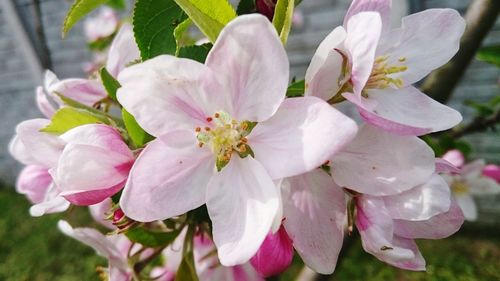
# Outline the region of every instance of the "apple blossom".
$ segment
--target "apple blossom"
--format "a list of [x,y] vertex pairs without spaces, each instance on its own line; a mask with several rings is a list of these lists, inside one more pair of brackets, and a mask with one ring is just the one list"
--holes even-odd
[[356,105],[361,116],[366,122],[393,133],[401,135],[420,135],[448,129],[459,123],[462,118],[458,112],[433,100],[411,85],[424,77],[431,71],[446,63],[458,51],[460,38],[465,28],[464,19],[453,9],[431,9],[404,17],[401,28],[390,30],[388,26],[391,0],[354,0],[345,17],[344,25],[334,29],[319,46],[306,73],[306,95],[317,96],[332,102],[338,102],[345,98]]
[[180,215],[206,203],[213,226],[213,235],[221,263],[228,266],[244,263],[255,254],[269,231],[281,202],[273,180],[300,174],[316,168],[326,161],[331,154],[337,151],[353,137],[357,129],[354,122],[318,98],[312,97],[284,99],[288,82],[289,64],[285,51],[274,28],[266,18],[260,15],[244,15],[236,18],[223,29],[204,63],[163,55],[129,67],[120,73],[118,79],[122,86],[117,93],[118,100],[146,131],[157,138],[146,146],[134,165],[121,198],[120,205],[127,216],[139,221],[151,221]]
[[93,42],[110,36],[118,29],[119,25],[119,20],[118,16],[114,10],[108,7],[102,7],[94,17],[90,17],[85,20],[84,25],[84,34],[89,42]]
[[484,169],[486,165],[484,161],[480,159],[466,164],[463,155],[457,150],[450,150],[442,158],[461,168],[458,173],[447,173],[442,175],[451,187],[454,196],[463,212],[466,219],[470,221],[475,221],[477,218],[477,207],[475,202],[473,196],[480,196],[496,194],[500,193],[500,185],[493,179],[483,174]]

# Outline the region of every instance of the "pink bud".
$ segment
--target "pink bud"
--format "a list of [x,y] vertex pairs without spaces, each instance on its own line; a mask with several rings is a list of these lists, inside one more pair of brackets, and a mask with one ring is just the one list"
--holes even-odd
[[464,156],[461,151],[454,149],[455,150],[450,150],[445,153],[441,158],[447,161],[455,166],[455,167],[460,168],[463,166],[465,161]]
[[500,166],[494,165],[495,164],[491,164],[486,166],[485,166],[483,170],[483,175],[490,178],[495,180],[498,183],[500,183]]
[[113,223],[117,223],[124,217],[124,213],[121,208],[118,208],[118,209],[114,211],[113,216]]
[[256,0],[256,7],[258,12],[264,15],[271,21],[272,21],[274,14],[276,4],[277,0]]
[[280,228],[275,234],[269,233],[262,244],[254,257],[250,261],[255,270],[263,277],[268,277],[276,275],[282,272],[291,264],[294,253],[292,242],[282,224]]

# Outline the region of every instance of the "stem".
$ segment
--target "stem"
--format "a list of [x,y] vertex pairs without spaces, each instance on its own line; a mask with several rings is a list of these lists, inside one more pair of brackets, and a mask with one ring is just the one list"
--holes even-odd
[[32,0],[33,5],[34,17],[34,23],[35,33],[37,37],[39,43],[40,49],[39,57],[43,68],[48,69],[52,69],[52,64],[51,57],[49,49],[47,45],[44,29],[40,4],[40,0]]
[[447,64],[431,73],[423,83],[421,90],[439,102],[444,103],[450,98],[454,89],[460,80],[475,54],[480,47],[483,40],[493,26],[500,10],[500,1],[496,0],[474,0],[468,9],[465,16],[467,26],[461,41],[461,47],[457,54]]
[[489,128],[493,128],[497,123],[500,123],[500,110],[497,110],[494,114],[488,117],[477,117],[470,123],[462,127],[460,127],[454,130],[450,131],[449,136],[454,138],[458,138],[468,134],[473,133],[485,131]]

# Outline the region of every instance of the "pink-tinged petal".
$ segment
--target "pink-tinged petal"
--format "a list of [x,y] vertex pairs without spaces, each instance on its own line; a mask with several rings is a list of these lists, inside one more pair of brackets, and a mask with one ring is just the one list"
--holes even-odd
[[394,220],[394,234],[402,237],[412,239],[441,239],[450,236],[459,230],[464,221],[464,216],[459,206],[456,201],[452,199],[451,202],[450,209],[446,212],[435,216],[427,220],[419,221]]
[[289,79],[289,64],[287,55],[275,29],[268,19],[259,14],[239,16],[224,27],[208,56],[205,64],[214,71],[224,87],[223,93],[230,104],[226,111],[238,120],[246,120],[259,122],[267,119],[274,114],[285,97]]
[[234,155],[230,162],[222,171],[215,174],[210,181],[207,188],[207,197],[206,201],[208,212],[213,224],[213,238],[218,250],[218,255],[222,265],[231,266],[247,262],[257,251],[269,232],[279,206],[279,198],[274,184],[264,168],[253,157],[240,158]]
[[127,259],[125,255],[120,250],[117,245],[112,242],[113,240],[109,238],[95,229],[89,228],[74,228],[67,222],[61,219],[58,223],[58,227],[60,231],[66,235],[71,237],[91,247],[96,251],[98,255],[102,256],[108,259],[110,266],[118,268],[123,271],[127,271],[128,265]]
[[84,22],[84,33],[87,41],[91,42],[111,36],[117,28],[119,24],[119,19],[117,14],[110,7],[104,6],[99,9],[98,15],[91,17],[87,18]]
[[376,12],[380,14],[383,29],[386,30],[390,27],[391,0],[353,0],[345,16],[344,21],[344,26],[347,26],[348,22],[352,16],[357,14],[361,12]]
[[125,184],[125,180],[113,186],[92,190],[87,190],[67,191],[61,192],[61,196],[62,196],[68,201],[75,205],[84,206],[88,206],[96,204],[108,199],[115,194],[121,190]]
[[483,159],[478,159],[464,165],[462,168],[462,172],[461,174],[463,178],[463,180],[467,181],[474,180],[482,176],[482,171],[486,165],[485,160]]
[[401,89],[397,89],[371,90],[367,92],[369,99],[375,101],[376,105],[374,109],[364,108],[364,104],[357,104],[362,118],[367,122],[373,125],[395,134],[402,135],[420,135],[449,129],[461,122],[462,118],[461,114],[457,111],[432,99],[414,87],[408,87]]
[[214,74],[208,67],[195,61],[166,55],[162,55],[138,64],[128,67],[121,72],[118,79],[122,86],[117,93],[117,97],[121,105],[136,118],[137,122],[149,133],[158,137],[171,131],[182,129],[194,130],[196,126],[203,127],[209,125],[206,118],[213,115],[217,111],[225,109],[221,91],[215,80]]
[[365,251],[373,255],[382,261],[393,264],[397,262],[409,261],[415,258],[415,255],[413,251],[409,249],[397,246],[396,243],[399,241],[394,241],[393,228],[393,221],[387,209],[385,208],[383,200],[379,198],[367,196],[362,196],[357,198],[356,207],[357,207],[356,226],[359,231],[361,237],[362,245]]
[[103,86],[99,81],[86,79],[71,78],[59,81],[51,85],[47,90],[49,93],[53,94],[57,93],[74,100],[86,105],[92,106],[99,101],[106,98],[107,94]]
[[454,149],[446,152],[441,158],[447,161],[453,165],[458,168],[462,168],[465,162],[465,160],[464,156],[462,152],[456,149]]
[[29,211],[31,216],[35,217],[39,217],[45,214],[57,213],[66,211],[69,208],[70,204],[67,200],[60,196],[60,192],[54,184],[52,183],[49,187],[46,193],[44,198],[41,202],[36,204],[31,207]]
[[436,158],[435,161],[436,169],[436,173],[453,173],[457,174],[461,172],[461,170],[456,166],[450,162],[442,158]]
[[248,138],[249,144],[255,154],[255,158],[264,166],[273,179],[277,179],[297,175],[315,169],[327,161],[332,154],[338,151],[344,146],[355,136],[357,129],[355,122],[315,96],[286,99],[273,117],[257,125]]
[[468,187],[469,185],[469,190],[472,195],[482,196],[489,195],[499,194],[500,192],[500,186],[496,181],[492,179],[487,177],[482,176],[473,180],[469,180],[467,183]]
[[403,249],[412,251],[414,255],[413,259],[403,260],[385,258],[385,256],[377,257],[387,263],[399,268],[407,270],[418,271],[426,271],[426,263],[414,240],[410,239],[403,238],[396,235],[394,235],[392,243],[396,247]]
[[455,194],[454,197],[457,203],[462,211],[466,221],[476,221],[478,216],[478,213],[476,204],[473,197],[469,194]]
[[337,27],[323,40],[316,51],[306,72],[305,77],[305,96],[316,96],[326,101],[332,98],[340,89],[343,77],[342,76],[343,56],[335,49],[341,49],[347,34],[343,27]]
[[109,267],[109,281],[132,281],[132,273],[123,270],[110,264]]
[[283,226],[281,226],[276,234],[269,233],[255,255],[251,258],[250,262],[256,271],[263,277],[268,277],[278,275],[289,267],[292,261],[294,253],[292,241]]
[[[55,74],[51,71],[50,70],[46,70],[44,73],[44,76],[43,87],[45,91],[48,91],[52,86],[53,85],[59,82],[59,80]],[[52,93],[48,92],[49,95]]]
[[[54,181],[65,196],[66,195],[88,191],[102,191],[107,190],[112,187],[115,192],[118,192],[116,185],[123,184],[127,177],[130,169],[133,163],[130,158],[118,153],[99,147],[89,145],[69,143],[65,148],[59,160],[59,164],[53,173]],[[91,203],[92,205],[101,201]]]
[[107,215],[111,211],[112,207],[112,202],[111,198],[109,198],[97,204],[91,205],[89,206],[89,210],[91,215],[94,220],[103,226],[109,229],[115,229],[117,228],[113,225],[111,220],[106,219]]
[[491,164],[485,166],[482,172],[484,177],[485,176],[488,177],[494,180],[498,183],[500,184],[500,166],[494,165],[495,164]]
[[121,135],[116,128],[101,124],[87,124],[71,129],[59,137],[68,143],[75,144],[89,145],[105,149],[111,152],[120,154],[122,159],[124,157],[133,160],[133,154],[124,141]]
[[51,118],[53,114],[54,114],[56,110],[49,100],[43,88],[43,87],[40,86],[36,88],[36,103],[38,108],[43,115],[47,118]]
[[16,190],[17,192],[25,195],[33,204],[37,204],[42,202],[46,195],[50,185],[52,182],[52,178],[49,173],[46,167],[42,167],[34,165],[28,165],[21,171],[17,179],[16,186]]
[[455,55],[459,48],[460,39],[465,29],[465,21],[456,10],[450,9],[429,9],[424,11],[407,16],[403,18],[401,30],[397,30],[398,36],[390,35],[393,39],[385,37],[383,41],[392,42],[385,48],[380,48],[377,52],[381,55],[390,55],[387,61],[388,65],[401,65],[400,59],[405,57],[403,65],[407,66],[407,70],[402,72],[392,74],[390,77],[396,79],[402,79],[404,86],[408,86],[420,80],[432,71],[446,63]]
[[320,273],[325,274],[330,274],[334,271],[339,253],[341,249],[343,241],[343,232],[346,219],[346,208],[344,195],[340,187],[336,185],[330,176],[322,170],[317,169],[308,173],[287,179],[285,181],[283,193],[284,215],[285,216],[284,225],[293,242],[295,248],[304,261],[307,266]]
[[52,167],[56,166],[59,157],[66,143],[57,136],[42,132],[39,131],[50,123],[50,120],[44,119],[31,119],[20,123],[16,128],[17,136],[24,146],[26,153],[32,156],[35,163],[32,164],[38,163],[39,165],[47,167]]
[[345,47],[350,55],[351,65],[351,80],[353,87],[354,93],[359,100],[361,97],[361,92],[363,89],[371,74],[375,59],[375,54],[380,37],[382,26],[380,14],[373,12],[363,12],[353,15],[346,24],[347,36],[345,42]]
[[119,31],[116,35],[109,49],[107,62],[106,63],[106,68],[112,76],[117,77],[120,72],[130,63],[139,59],[140,59],[140,52],[135,41],[132,27],[129,23],[124,23],[121,27]]
[[26,148],[24,144],[19,138],[16,134],[15,134],[9,143],[8,149],[11,156],[18,161],[26,165],[35,164],[38,162],[34,159]]
[[396,195],[383,197],[385,205],[390,215],[394,219],[400,219],[416,221],[426,220],[434,216],[448,211],[451,203],[450,199],[451,193],[448,185],[441,176],[435,174],[424,184],[413,188],[409,190]]
[[393,195],[410,189],[427,181],[434,172],[435,168],[433,151],[426,143],[416,137],[402,136],[395,136],[372,126],[363,125],[354,140],[331,158],[331,174],[338,185],[366,194],[375,195]]
[[198,207],[205,203],[205,189],[215,168],[210,151],[198,148],[194,132],[183,132],[175,132],[165,136],[162,140],[158,139],[149,143],[137,159],[130,173],[129,178],[121,198],[120,205],[127,216],[135,220],[147,222],[164,219],[183,214],[188,211]]

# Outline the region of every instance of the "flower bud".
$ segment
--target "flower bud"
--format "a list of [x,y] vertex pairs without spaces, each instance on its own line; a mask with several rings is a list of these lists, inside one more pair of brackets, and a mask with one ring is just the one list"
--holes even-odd
[[277,1],[278,0],[256,0],[256,8],[258,12],[264,15],[271,21],[272,21],[274,14],[275,8]]
[[500,166],[494,165],[495,164],[491,164],[486,166],[485,166],[482,172],[484,176],[488,177],[494,180],[498,183],[500,183]]
[[268,277],[276,275],[282,272],[291,264],[294,253],[292,242],[282,224],[280,228],[275,234],[269,233],[254,257],[250,261],[255,270],[263,277]]

